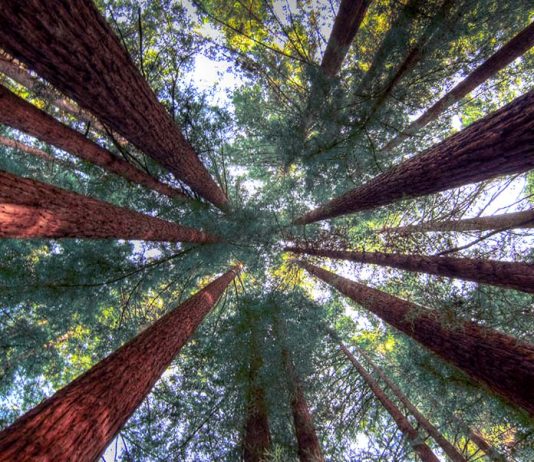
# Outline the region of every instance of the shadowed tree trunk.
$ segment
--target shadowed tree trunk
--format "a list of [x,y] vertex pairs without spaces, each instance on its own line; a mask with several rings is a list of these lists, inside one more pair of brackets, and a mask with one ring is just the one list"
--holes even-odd
[[534,228],[534,209],[530,210],[484,217],[478,217],[459,220],[441,221],[433,221],[414,225],[410,225],[394,228],[386,228],[380,232],[392,232],[402,234],[421,232],[448,231],[459,232],[497,230],[504,230],[520,228]]
[[178,307],[161,318],[157,322],[48,399],[24,415],[9,427],[0,433],[0,461],[5,462],[37,460],[59,462],[84,461],[91,462],[97,459],[139,405],[148,394],[156,382],[214,305],[239,271],[236,267],[215,280]]
[[0,123],[4,124],[35,137],[49,144],[53,145],[82,159],[99,166],[108,171],[148,188],[170,197],[187,198],[181,191],[161,182],[90,140],[75,130],[59,122],[53,117],[24,100],[4,87],[0,85]]
[[410,442],[414,450],[423,462],[439,462],[439,460],[428,446],[424,442],[418,432],[411,424],[392,400],[391,401],[384,391],[374,379],[356,359],[343,343],[339,340],[335,334],[330,334],[333,340],[338,344],[340,349],[354,366],[372,391],[375,396],[380,402],[391,416],[403,434]]
[[398,146],[406,139],[414,135],[417,131],[436,119],[448,108],[463,98],[469,93],[526,52],[534,45],[534,23],[532,23],[513,38],[506,44],[472,72],[463,80],[436,102],[422,115],[414,121],[404,130],[382,148],[381,151],[388,151]]
[[301,248],[297,247],[286,247],[285,250],[295,253],[312,255],[335,259],[341,259],[356,262],[373,264],[435,275],[455,278],[509,288],[529,293],[534,293],[534,265],[529,263],[449,257],[375,252],[363,252],[339,250],[319,249],[308,247]]
[[309,212],[294,222],[298,224],[304,224],[383,206],[402,199],[414,198],[489,179],[504,175],[522,173],[534,168],[534,89],[499,110],[474,123],[467,128],[429,149],[379,175],[364,185],[349,191]]
[[219,241],[216,237],[202,231],[186,227],[62,189],[46,184],[0,171],[0,238],[92,238],[135,239],[155,241],[209,243]]
[[476,430],[470,429],[469,432],[469,437],[476,445],[492,462],[507,462],[507,459],[496,450],[492,445],[488,443],[482,435]]
[[371,0],[341,0],[340,4],[321,64],[321,68],[324,74],[329,77],[334,77],[339,71],[354,38],[362,22]]
[[168,168],[175,176],[188,184],[193,190],[219,207],[226,207],[227,201],[225,194],[213,180],[198,158],[192,147],[143,78],[111,29],[91,1],[66,0],[59,2],[51,2],[43,0],[30,0],[23,2],[15,0],[4,0],[0,12],[0,46],[98,118],[105,124],[123,136],[135,146]]
[[491,329],[482,327],[472,322],[462,322],[460,326],[448,327],[440,318],[437,312],[347,279],[308,263],[300,261],[296,263],[320,279],[334,287],[342,293],[389,324],[415,340],[489,389],[514,405],[527,411],[530,415],[534,415],[534,345],[522,342]]

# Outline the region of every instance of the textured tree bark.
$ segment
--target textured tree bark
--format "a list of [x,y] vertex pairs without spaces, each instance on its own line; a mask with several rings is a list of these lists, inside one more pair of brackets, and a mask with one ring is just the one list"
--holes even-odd
[[296,220],[295,224],[304,224],[383,206],[402,199],[414,198],[489,179],[504,175],[522,173],[534,168],[534,89],[499,110],[474,123],[467,128],[429,149],[377,176],[367,183],[344,194],[320,206]]
[[356,359],[343,343],[334,336],[334,341],[339,344],[340,349],[354,366],[377,398],[394,420],[401,431],[410,442],[414,450],[423,462],[439,462],[439,459],[435,456],[433,452],[424,442],[418,432],[389,397],[374,379]]
[[534,23],[532,23],[513,38],[472,72],[463,80],[430,107],[426,112],[413,122],[404,130],[382,148],[381,151],[386,151],[391,150],[399,145],[406,139],[414,135],[417,131],[436,119],[448,108],[463,98],[469,93],[526,52],[534,45]]
[[425,416],[420,413],[418,409],[414,406],[408,398],[395,383],[391,381],[381,368],[372,361],[365,351],[357,346],[354,346],[357,352],[370,364],[373,369],[392,391],[406,408],[415,418],[419,424],[438,444],[449,458],[454,462],[466,462],[466,458],[453,446]]
[[0,136],[0,144],[1,144],[7,147],[19,150],[39,158],[51,162],[58,162],[58,160],[44,151],[40,149],[27,145],[14,139],[3,136]]
[[402,234],[420,232],[450,231],[457,232],[497,230],[504,230],[522,228],[534,228],[534,209],[530,210],[484,217],[478,217],[459,220],[441,221],[433,221],[414,225],[410,225],[394,228],[386,228],[381,232],[392,232]]
[[319,249],[308,247],[286,247],[285,250],[295,253],[312,255],[335,259],[341,259],[356,262],[373,264],[435,275],[462,279],[506,288],[510,288],[529,293],[534,293],[534,265],[529,263],[449,257],[375,252],[363,252],[339,250]]
[[186,227],[65,190],[33,180],[16,176],[9,173],[0,171],[0,238],[90,238],[135,239],[155,241],[209,243],[217,242],[218,238],[202,231]]
[[91,462],[97,459],[152,388],[156,382],[220,297],[239,270],[234,268],[217,279],[106,358],[41,404],[24,415],[12,425],[0,433],[0,462],[22,461],[50,461],[59,462],[84,461]]
[[340,4],[321,64],[321,68],[324,74],[330,77],[334,77],[339,71],[354,38],[362,22],[371,0],[341,0]]
[[59,2],[51,2],[43,0],[30,0],[23,2],[15,0],[4,0],[0,12],[0,46],[40,75],[137,147],[169,169],[175,176],[188,184],[193,190],[219,207],[225,207],[228,199],[201,163],[193,149],[140,74],[117,38],[91,1],[66,0]]
[[523,342],[488,328],[482,327],[472,322],[464,322],[458,327],[448,327],[440,319],[436,312],[350,280],[305,262],[299,261],[298,265],[332,286],[392,326],[409,336],[495,393],[514,405],[534,416],[534,345]]
[[100,146],[73,129],[59,122],[48,114],[22,99],[4,87],[0,85],[0,123],[4,124],[35,137],[49,144],[53,145],[82,159],[99,166],[130,181],[171,197],[186,199],[185,193],[161,182]]

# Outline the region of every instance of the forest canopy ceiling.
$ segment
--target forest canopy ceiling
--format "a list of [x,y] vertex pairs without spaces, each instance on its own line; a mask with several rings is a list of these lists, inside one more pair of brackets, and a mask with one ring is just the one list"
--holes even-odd
[[27,460],[343,461],[534,460],[534,239],[534,10],[531,1],[463,0],[106,0],[0,1],[0,303],[0,461]]

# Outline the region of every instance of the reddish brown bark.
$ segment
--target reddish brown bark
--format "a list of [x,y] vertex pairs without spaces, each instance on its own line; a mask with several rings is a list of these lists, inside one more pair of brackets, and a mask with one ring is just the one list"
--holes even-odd
[[33,180],[16,176],[9,173],[0,171],[0,238],[63,238],[67,237],[88,238],[136,239],[154,241],[209,243],[218,241],[218,239],[202,231],[183,226],[68,191]]
[[510,288],[529,293],[534,293],[534,265],[527,263],[450,257],[442,256],[429,256],[409,254],[384,253],[378,252],[363,252],[339,250],[319,249],[308,247],[301,248],[297,247],[286,247],[285,250],[295,253],[312,255],[335,259],[341,259],[356,262],[373,264],[435,275],[455,278],[503,287]]
[[339,345],[340,349],[354,366],[372,391],[375,396],[380,402],[391,416],[401,431],[410,442],[414,450],[423,462],[439,462],[439,460],[428,446],[423,441],[417,430],[411,424],[394,403],[374,379],[356,359],[343,343],[334,337],[334,339]]
[[478,217],[459,220],[439,221],[434,221],[394,228],[386,228],[381,232],[393,232],[403,234],[418,232],[449,231],[460,232],[475,231],[498,230],[504,230],[520,228],[534,228],[534,209],[525,211],[482,217]]
[[487,328],[482,327],[472,322],[463,322],[459,327],[449,327],[442,322],[437,312],[420,306],[350,280],[305,262],[297,262],[301,267],[333,287],[379,317],[385,322],[409,336],[495,393],[516,406],[534,416],[534,346]]
[[354,189],[326,203],[297,219],[295,223],[304,224],[383,206],[402,199],[413,198],[438,192],[464,185],[494,178],[503,175],[522,173],[534,168],[534,91],[530,91],[499,110],[474,123],[467,128],[429,149],[381,174],[362,186]]
[[321,68],[325,75],[333,78],[339,71],[354,38],[362,22],[371,0],[341,0],[340,4],[321,64]]
[[227,205],[227,198],[204,167],[191,146],[154,94],[139,72],[113,32],[90,1],[82,2],[71,0],[52,2],[41,0],[30,0],[23,2],[15,0],[5,0],[0,11],[0,46],[48,81],[129,141],[135,146],[162,164],[199,194],[221,208]]
[[420,129],[432,121],[437,119],[445,110],[463,98],[469,93],[526,52],[534,45],[534,23],[532,23],[513,38],[494,54],[472,72],[463,80],[430,107],[426,112],[413,122],[404,130],[388,143],[381,151],[387,151],[393,149],[402,143],[406,139],[412,136]]
[[381,368],[372,361],[365,351],[358,347],[354,346],[358,353],[370,364],[373,369],[392,391],[406,408],[415,418],[419,424],[438,444],[449,458],[454,462],[466,462],[466,458],[453,446],[425,416],[421,414],[408,398],[395,383],[391,381]]
[[84,461],[91,462],[97,459],[127,420],[148,394],[156,382],[214,305],[239,271],[235,268],[215,280],[177,308],[161,318],[157,322],[48,399],[21,417],[12,425],[0,433],[0,461],[4,462],[37,460],[59,462]]
[[161,182],[88,139],[80,133],[61,123],[48,114],[22,99],[4,87],[0,85],[0,123],[4,124],[35,137],[47,143],[55,146],[82,159],[95,164],[110,172],[165,195],[185,199],[186,197],[181,191]]
[[51,162],[55,162],[59,160],[40,149],[27,145],[18,141],[14,139],[3,136],[0,136],[0,144],[1,144],[10,148],[16,149],[32,155],[39,158]]
[[502,455],[489,443],[485,439],[478,431],[470,429],[469,433],[469,437],[476,445],[481,451],[485,453],[489,460],[496,462],[507,462],[507,459]]

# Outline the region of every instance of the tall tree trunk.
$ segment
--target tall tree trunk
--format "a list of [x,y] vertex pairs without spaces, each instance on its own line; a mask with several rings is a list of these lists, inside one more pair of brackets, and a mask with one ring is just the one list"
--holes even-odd
[[378,365],[376,365],[365,351],[357,346],[353,346],[356,350],[370,365],[373,369],[392,391],[406,408],[415,418],[419,424],[438,444],[449,458],[454,462],[466,462],[466,458],[448,441],[430,421],[423,415],[418,410],[401,390],[385,373]]
[[469,437],[482,452],[493,462],[507,462],[507,459],[501,454],[489,443],[485,439],[478,431],[471,429],[469,431]]
[[494,178],[503,175],[522,173],[534,168],[534,89],[499,110],[474,123],[467,128],[429,149],[381,174],[362,186],[349,191],[311,211],[296,220],[296,224],[304,224],[383,206],[402,199],[413,198],[439,192],[464,185]]
[[128,180],[154,190],[171,197],[186,198],[183,192],[161,182],[90,140],[75,130],[59,122],[53,117],[24,100],[4,87],[0,85],[0,123],[4,124],[35,137],[47,143],[55,146],[80,158],[103,168]]
[[350,280],[300,260],[297,264],[336,289],[376,315],[385,322],[409,336],[495,393],[516,406],[534,416],[534,345],[528,344],[488,328],[482,327],[472,322],[463,322],[459,327],[449,327],[441,321],[439,314],[434,311]]
[[239,271],[236,267],[215,280],[178,307],[161,318],[157,322],[48,399],[24,415],[9,427],[0,433],[0,461],[4,462],[38,460],[59,462],[84,461],[91,462],[97,459],[152,388],[156,382],[214,305]]
[[33,156],[49,162],[58,162],[59,160],[42,150],[28,145],[14,139],[3,136],[0,136],[0,144],[10,148],[22,151]]
[[459,232],[475,231],[498,230],[506,230],[520,228],[534,228],[534,209],[524,211],[483,217],[478,217],[459,220],[437,221],[426,222],[414,225],[410,225],[394,228],[386,228],[381,232],[392,232],[402,234],[421,232],[448,231]]
[[380,402],[391,416],[403,434],[410,442],[414,450],[423,462],[439,462],[439,460],[434,454],[432,450],[424,442],[416,429],[411,424],[401,411],[387,395],[377,382],[356,359],[343,343],[334,334],[332,337],[335,342],[339,344],[340,349],[354,366],[372,391],[375,396]]
[[513,38],[500,49],[473,71],[464,79],[435,103],[417,119],[382,148],[381,151],[386,151],[391,150],[399,145],[406,139],[414,135],[417,131],[436,119],[448,108],[463,98],[469,93],[481,84],[492,77],[516,59],[528,51],[534,44],[534,23],[532,23]]
[[169,169],[175,176],[188,184],[193,190],[219,207],[226,207],[227,198],[202,164],[191,146],[143,78],[111,29],[91,1],[66,0],[59,2],[32,0],[21,2],[17,0],[4,0],[0,12],[0,46],[40,75],[137,147]]
[[330,77],[336,76],[339,71],[354,38],[362,22],[371,0],[341,0],[340,4],[321,64],[321,68],[324,74]]
[[30,179],[16,176],[9,173],[0,171],[0,238],[91,238],[136,239],[154,241],[211,243],[218,242],[217,238],[205,232],[183,226],[78,194]]
[[529,293],[534,293],[534,265],[527,263],[450,257],[374,252],[363,252],[339,250],[319,249],[308,247],[286,247],[285,250],[295,253],[312,255],[391,267],[409,271],[420,272],[435,275],[455,278],[509,288]]

